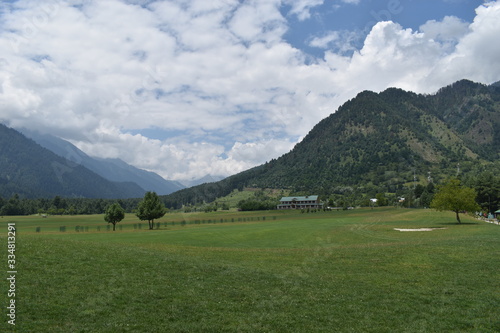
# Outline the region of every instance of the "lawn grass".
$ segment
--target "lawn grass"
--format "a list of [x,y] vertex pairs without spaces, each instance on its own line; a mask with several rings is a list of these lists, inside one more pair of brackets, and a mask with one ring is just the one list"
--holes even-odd
[[[248,213],[234,212],[167,214],[158,230],[133,229],[137,219],[130,215],[121,223],[130,226],[114,232],[107,232],[101,216],[49,217],[41,222],[39,217],[5,217],[1,222],[1,248],[6,249],[7,221],[15,221],[17,229],[17,332],[500,332],[500,226],[463,218],[464,225],[454,224],[454,213],[439,213],[429,210],[385,209],[366,210],[306,214],[276,211]],[[422,227],[445,228],[427,232],[398,232],[393,228],[418,228]],[[75,225],[89,226],[88,232],[75,232]],[[6,280],[1,280],[0,289],[5,296],[8,289]],[[12,328],[3,320],[0,330],[7,331]],[[67,226],[66,232],[59,232],[60,222]],[[42,223],[41,232],[34,229]],[[8,300],[3,299],[3,310]],[[7,252],[3,257],[6,266]]]

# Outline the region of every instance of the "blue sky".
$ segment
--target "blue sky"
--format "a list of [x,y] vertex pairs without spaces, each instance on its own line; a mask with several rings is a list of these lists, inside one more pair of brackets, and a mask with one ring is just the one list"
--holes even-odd
[[196,179],[208,174],[227,176],[276,158],[289,151],[320,121],[362,90],[381,91],[391,86],[422,93],[432,93],[441,87],[464,78],[487,84],[500,80],[500,2],[464,0],[211,0],[55,0],[51,1],[17,0],[0,3],[0,121],[15,128],[24,127],[59,136],[72,142],[91,156],[119,158],[135,166],[156,172],[168,179]]
[[358,35],[354,45],[358,48],[362,47],[363,40],[377,22],[390,20],[406,28],[417,30],[424,23],[430,20],[441,20],[446,16],[454,16],[471,23],[475,15],[475,9],[485,1],[478,0],[395,0],[381,1],[371,0],[348,3],[329,0],[318,6],[311,8],[307,19],[300,19],[295,15],[290,15],[291,5],[284,5],[281,9],[282,14],[288,19],[289,29],[284,37],[290,44],[316,57],[323,57],[324,50],[309,45],[310,40],[332,31],[343,31],[354,32]]

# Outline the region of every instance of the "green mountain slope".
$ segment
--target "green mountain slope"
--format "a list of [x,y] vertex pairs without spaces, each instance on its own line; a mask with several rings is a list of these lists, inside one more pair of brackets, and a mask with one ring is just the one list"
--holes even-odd
[[172,206],[213,200],[217,197],[226,195],[234,189],[246,186],[277,188],[286,188],[296,192],[311,192],[322,194],[339,192],[346,187],[373,189],[383,192],[394,192],[416,178],[425,179],[429,174],[435,180],[457,172],[466,172],[480,165],[484,166],[500,158],[500,89],[497,85],[487,86],[469,81],[463,80],[442,89],[433,95],[423,95],[392,88],[380,93],[365,91],[348,101],[335,112],[317,124],[301,142],[290,152],[275,160],[212,184],[207,184],[179,191],[165,198],[166,202]]
[[500,136],[500,86],[498,82],[488,87],[483,85],[474,83],[466,80],[463,80],[442,89],[431,99],[434,105],[433,111],[435,115],[449,126],[451,130],[457,134],[468,146],[483,158],[489,160],[494,160],[499,158]]
[[144,190],[134,183],[124,182],[120,183],[108,181],[82,166],[63,158],[40,146],[20,133],[1,124],[0,125],[0,196],[6,198],[16,194],[28,198],[61,196],[70,197],[109,198],[120,198],[139,197],[144,194]]

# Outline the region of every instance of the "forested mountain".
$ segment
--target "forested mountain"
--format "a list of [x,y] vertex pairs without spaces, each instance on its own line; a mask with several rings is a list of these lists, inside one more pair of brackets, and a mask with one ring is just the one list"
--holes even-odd
[[133,182],[140,186],[144,191],[154,191],[160,195],[164,195],[169,194],[184,188],[179,182],[166,180],[157,174],[131,166],[120,159],[105,159],[93,158],[89,156],[69,142],[48,134],[42,134],[35,131],[31,131],[24,129],[19,129],[22,133],[44,147],[50,150],[56,154],[69,160],[77,164],[80,164],[85,167],[110,181],[117,182]]
[[57,155],[34,142],[15,130],[0,124],[0,197],[8,198],[15,194],[28,198],[47,198],[56,196],[98,198],[124,198],[139,197],[144,194],[144,190],[134,183],[130,182],[112,182],[102,177],[80,165]]
[[489,86],[463,80],[439,90],[436,94],[428,95],[417,94],[392,87],[380,93],[364,91],[345,103],[334,113],[317,124],[301,142],[296,145],[292,151],[275,160],[212,184],[206,184],[177,192],[164,198],[169,207],[178,207],[183,204],[210,201],[230,193],[233,189],[247,186],[290,189],[295,192],[322,194],[341,193],[346,189],[355,188],[362,191],[394,192],[415,181],[426,183],[428,176],[436,182],[449,175],[464,174],[497,168],[500,157],[500,87],[496,84]]

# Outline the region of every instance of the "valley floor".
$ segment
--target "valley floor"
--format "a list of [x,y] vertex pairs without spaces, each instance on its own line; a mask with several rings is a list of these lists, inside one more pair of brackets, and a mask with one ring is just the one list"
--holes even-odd
[[[33,332],[491,332],[500,331],[498,312],[500,301],[500,226],[464,217],[462,226],[454,223],[454,213],[440,213],[428,210],[392,209],[361,210],[310,213],[266,211],[248,213],[240,212],[168,214],[159,221],[159,230],[145,230],[145,223],[139,230],[137,218],[129,214],[116,232],[108,231],[102,216],[5,217],[1,220],[0,247],[7,267],[7,224],[16,225],[16,281],[15,286],[16,328],[7,322],[9,299],[2,299],[2,331]],[[10,286],[6,279],[1,279],[0,291],[6,296]],[[415,229],[432,228],[431,232],[402,232],[393,229]]]

